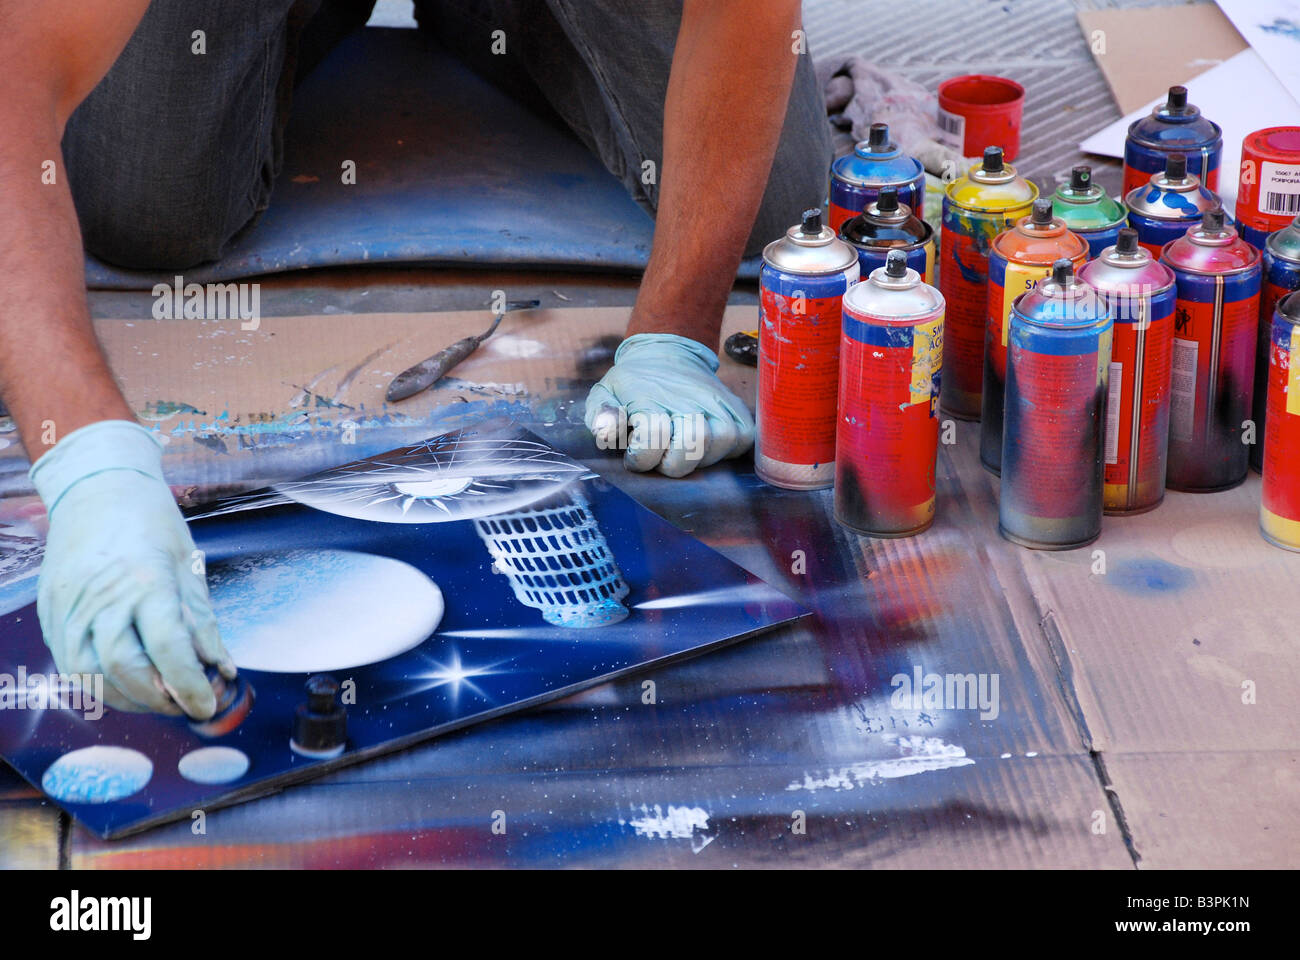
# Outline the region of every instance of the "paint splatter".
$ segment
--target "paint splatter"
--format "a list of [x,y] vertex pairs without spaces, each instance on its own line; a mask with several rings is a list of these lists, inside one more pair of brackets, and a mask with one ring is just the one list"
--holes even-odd
[[178,771],[182,777],[195,783],[208,784],[228,783],[237,780],[246,773],[250,765],[250,760],[244,752],[234,748],[217,746],[196,749],[184,755],[178,763]]
[[802,781],[793,781],[787,787],[787,791],[808,790],[849,790],[885,780],[975,764],[962,747],[946,743],[939,738],[918,736],[896,737],[891,735],[884,738],[895,743],[899,752],[899,757],[858,762],[845,766],[817,772],[806,772]]
[[630,821],[618,820],[620,826],[631,826],[638,836],[664,840],[673,839],[690,839],[693,852],[698,853],[717,837],[709,834],[709,813],[700,807],[693,807],[669,805],[666,812],[657,803],[651,808],[643,804],[640,808],[641,816]]

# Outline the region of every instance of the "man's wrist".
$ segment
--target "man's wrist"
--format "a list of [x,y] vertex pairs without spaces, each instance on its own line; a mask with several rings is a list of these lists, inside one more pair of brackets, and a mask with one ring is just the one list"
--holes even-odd
[[29,471],[29,476],[48,513],[52,514],[59,501],[76,484],[92,476],[111,470],[128,470],[156,480],[166,486],[162,470],[162,446],[150,432],[135,422],[124,420],[102,420],[79,428],[66,435],[36,461]]

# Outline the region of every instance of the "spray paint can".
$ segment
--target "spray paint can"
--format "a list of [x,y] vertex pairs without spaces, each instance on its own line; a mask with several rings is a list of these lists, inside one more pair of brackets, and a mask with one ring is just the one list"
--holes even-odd
[[1109,197],[1101,187],[1093,182],[1091,168],[1087,165],[1079,165],[1072,168],[1070,181],[1058,187],[1053,196],[1053,214],[1063,220],[1070,231],[1088,241],[1090,259],[1099,256],[1104,249],[1115,244],[1120,229],[1127,225],[1128,210],[1122,202]]
[[1234,487],[1244,479],[1248,468],[1248,450],[1243,432],[1251,412],[1261,279],[1261,255],[1226,224],[1222,207],[1205,213],[1202,223],[1166,246],[1160,260],[1175,272],[1177,292],[1172,360],[1170,430],[1167,487],[1190,492],[1206,492]]
[[998,235],[990,248],[987,317],[985,337],[980,455],[982,464],[995,474],[1000,473],[1007,348],[1010,318],[1014,300],[1052,274],[1055,262],[1061,259],[1071,260],[1076,270],[1086,262],[1088,251],[1086,242],[1068,230],[1062,220],[1053,216],[1053,200],[1040,198],[1034,201],[1031,215],[1023,218],[1012,228]]
[[1100,535],[1103,504],[1103,440],[1113,325],[1104,301],[1092,287],[1074,277],[1072,261],[1063,258],[1054,264],[1051,278],[1015,299],[1010,329],[998,531],[1009,540],[1034,549],[1062,550],[1083,546]]
[[1292,292],[1279,302],[1271,324],[1267,395],[1269,431],[1266,436],[1263,461],[1260,521],[1261,531],[1267,541],[1285,549],[1300,551],[1300,293]]
[[1271,337],[1274,315],[1277,305],[1289,292],[1300,289],[1300,215],[1290,225],[1267,236],[1262,255],[1262,276],[1252,409],[1252,417],[1256,426],[1256,442],[1250,446],[1249,463],[1257,470],[1262,471],[1264,445],[1267,431],[1267,405],[1268,375],[1271,353]]
[[1140,243],[1158,260],[1165,244],[1183,236],[1187,230],[1199,223],[1204,213],[1221,205],[1217,196],[1203,186],[1197,177],[1187,172],[1185,154],[1172,154],[1168,158],[1164,172],[1151,177],[1149,183],[1128,193],[1125,198],[1129,211],[1129,225],[1137,231]]
[[1173,324],[1176,294],[1174,273],[1138,244],[1136,232],[1127,227],[1120,232],[1117,243],[1081,269],[1077,275],[1103,297],[1114,323],[1112,357],[1108,375],[1108,396],[1104,454],[1105,469],[1104,510],[1107,514],[1142,513],[1159,505],[1165,495]]
[[839,231],[840,237],[857,250],[861,275],[865,279],[874,270],[885,265],[888,252],[893,249],[903,250],[907,258],[907,266],[917,271],[927,283],[932,283],[935,258],[934,230],[928,223],[914,214],[911,208],[898,202],[897,189],[891,186],[882,188],[878,197],[864,209],[862,213],[844,222]]
[[875,122],[870,126],[868,139],[857,143],[853,152],[837,159],[832,163],[830,181],[830,227],[837,232],[845,221],[861,212],[878,197],[880,189],[890,185],[897,189],[899,203],[908,205],[914,211],[924,211],[925,171],[920,161],[903,153],[890,139],[888,124]]
[[1025,215],[1038,195],[1037,187],[1018,175],[1013,167],[1004,163],[1000,147],[987,147],[982,162],[947,186],[943,204],[939,283],[946,305],[942,410],[958,419],[977,420],[981,414],[989,250],[995,237]]
[[1268,235],[1287,226],[1300,211],[1300,126],[1270,127],[1251,133],[1243,141],[1239,187],[1235,211],[1238,231],[1244,240],[1263,251]]
[[1168,155],[1179,151],[1187,156],[1187,169],[1194,174],[1212,191],[1217,190],[1220,163],[1223,149],[1222,130],[1218,125],[1203,117],[1197,107],[1187,102],[1187,89],[1182,86],[1169,87],[1166,101],[1156,106],[1149,115],[1133,122],[1128,129],[1125,146],[1123,191],[1125,195],[1149,181],[1150,177],[1163,169]]
[[924,282],[917,271],[908,267],[904,251],[889,251],[885,266],[874,270],[865,281],[852,287],[844,297],[834,506],[836,521],[853,531],[876,537],[904,537],[920,532],[932,524],[935,510],[935,472],[939,432],[938,407],[944,324],[944,300],[939,291]]
[[856,250],[822,224],[820,209],[805,211],[801,224],[790,227],[785,236],[767,245],[760,274],[759,373],[756,426],[755,465],[757,475],[768,484],[789,489],[811,489],[830,486],[834,479],[836,408],[842,296],[860,277]]

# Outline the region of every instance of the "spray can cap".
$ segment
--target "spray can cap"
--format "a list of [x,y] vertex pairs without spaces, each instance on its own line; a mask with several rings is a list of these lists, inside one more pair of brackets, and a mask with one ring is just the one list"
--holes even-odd
[[1188,92],[1185,86],[1179,85],[1174,85],[1169,88],[1165,108],[1166,112],[1173,114],[1181,114],[1186,110],[1188,101]]
[[1131,228],[1125,227],[1118,232],[1115,248],[1116,252],[1123,255],[1132,255],[1137,253],[1140,248],[1138,242],[1138,235],[1137,231]]
[[1062,286],[1066,286],[1072,282],[1074,278],[1074,266],[1072,261],[1065,258],[1054,261],[1052,268],[1052,278],[1054,283]]
[[868,152],[886,152],[890,149],[889,129],[888,124],[879,122],[870,124],[868,135]]
[[987,173],[1000,173],[1004,168],[1004,158],[1003,149],[999,146],[990,146],[985,148],[983,155],[982,168]]
[[1187,159],[1186,154],[1178,152],[1168,155],[1165,166],[1165,180],[1180,181],[1187,178]]
[[1050,227],[1053,223],[1053,199],[1040,197],[1033,202],[1030,223],[1036,228]]
[[900,279],[905,277],[907,272],[907,256],[903,251],[897,250],[892,250],[887,254],[885,271],[887,276],[893,279]]
[[896,186],[887,186],[880,189],[876,202],[878,213],[889,215],[899,210],[898,193]]
[[822,212],[820,208],[814,208],[803,211],[800,232],[807,236],[816,236],[820,234],[822,229]]
[[1087,192],[1091,186],[1092,178],[1091,168],[1087,165],[1077,165],[1072,168],[1070,187],[1073,192],[1080,193]]
[[1222,207],[1220,206],[1211,209],[1204,212],[1202,219],[1202,229],[1205,234],[1218,234],[1223,232],[1225,221],[1225,213]]

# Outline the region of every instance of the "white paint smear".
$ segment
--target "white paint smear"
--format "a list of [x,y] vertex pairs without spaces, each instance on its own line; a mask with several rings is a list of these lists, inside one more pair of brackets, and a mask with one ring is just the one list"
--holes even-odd
[[178,772],[186,779],[196,783],[209,784],[227,783],[238,779],[246,773],[250,765],[250,760],[243,751],[229,747],[214,746],[195,749],[184,755],[178,763]]
[[139,792],[152,778],[153,765],[145,755],[135,750],[116,746],[97,745],[68,752],[55,760],[42,776],[41,787],[54,799],[69,803],[101,804],[117,801]]
[[325,549],[253,554],[210,568],[209,587],[223,640],[237,667],[278,673],[309,673],[344,669],[382,661],[408,651],[430,637],[443,616],[444,602],[440,589],[427,575],[413,566],[391,558],[351,551]]
[[975,761],[967,756],[963,748],[934,737],[890,737],[886,738],[897,744],[900,757],[860,762],[825,771],[805,773],[803,780],[789,783],[787,791],[804,790],[815,791],[823,789],[850,790],[876,781],[899,778],[937,770],[973,765]]
[[716,838],[706,833],[709,827],[709,813],[700,807],[693,807],[669,805],[666,812],[657,804],[651,808],[641,805],[642,816],[630,821],[618,820],[620,826],[631,826],[637,835],[665,840],[670,839],[690,839],[693,852],[698,853]]

